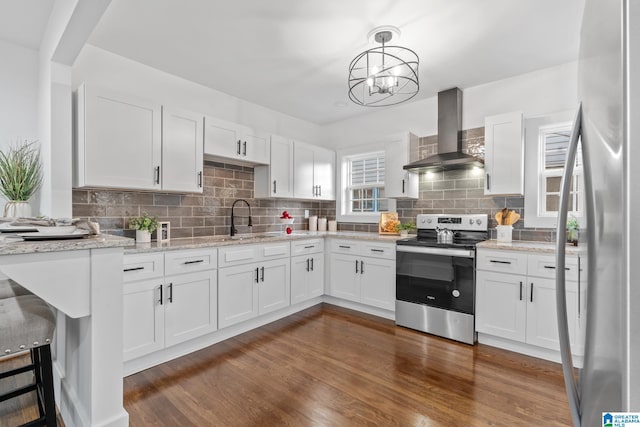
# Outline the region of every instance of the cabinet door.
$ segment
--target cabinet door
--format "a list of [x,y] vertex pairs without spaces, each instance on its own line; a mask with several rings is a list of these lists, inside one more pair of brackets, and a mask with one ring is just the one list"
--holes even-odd
[[204,122],[204,153],[207,155],[223,157],[233,159],[240,159],[242,150],[241,129],[237,124],[211,117],[205,117]]
[[314,152],[312,147],[306,144],[295,141],[294,144],[294,164],[293,168],[294,172],[294,180],[293,184],[294,188],[294,197],[297,198],[310,199],[314,198],[315,187],[314,186]]
[[163,106],[162,167],[162,189],[168,191],[197,192],[201,193],[203,189],[203,116],[195,113],[175,110]]
[[418,194],[419,174],[404,170],[402,167],[410,162],[410,146],[411,138],[418,138],[414,135],[410,134],[405,139],[386,144],[385,149],[385,197],[391,198],[412,199],[418,199]]
[[360,258],[341,254],[330,254],[330,294],[335,297],[353,301],[360,302],[360,286],[361,282],[360,273]]
[[160,178],[158,174],[161,163],[161,108],[160,104],[125,96],[102,89],[87,88],[83,84],[77,91],[77,130],[74,184],[79,187],[87,186],[138,189],[160,189]]
[[527,301],[526,296],[526,276],[478,271],[476,275],[476,331],[518,341],[525,342]]
[[219,327],[223,328],[258,316],[258,303],[256,286],[259,279],[259,267],[253,264],[222,268],[218,270],[219,284],[218,282],[219,314]]
[[162,278],[159,279],[128,283],[124,284],[123,309],[123,355],[124,361],[130,360],[164,348],[164,307],[161,298]]
[[308,299],[309,295],[310,269],[310,256],[302,256],[291,257],[291,305]]
[[389,310],[395,310],[395,282],[396,270],[395,261],[367,258],[363,256],[361,266],[361,303]]
[[[556,309],[556,292],[555,279],[528,278],[527,299],[528,303],[527,312],[526,343],[559,351],[559,344]],[[573,350],[576,345],[578,316],[577,311],[577,284],[573,282],[567,282],[566,288],[567,310],[567,316],[570,340]]]
[[260,281],[258,284],[258,302],[259,300],[258,314],[262,315],[285,307],[290,305],[290,258],[276,260],[263,262],[260,267]]
[[318,147],[314,147],[314,171],[313,173],[314,181],[313,185],[317,188],[315,197],[324,200],[335,200],[335,152]]
[[309,299],[317,297],[322,295],[325,293],[324,286],[324,253],[319,253],[317,254],[313,254],[310,258],[310,270],[308,288],[308,297]]
[[213,270],[172,276],[165,278],[165,342],[168,347],[217,330],[217,272]]
[[521,112],[514,112],[485,118],[485,195],[513,194],[524,195],[524,168],[523,145],[523,120]]
[[241,158],[248,162],[258,164],[269,164],[270,158],[269,139],[269,135],[244,126],[242,130]]
[[271,197],[280,197],[293,198],[293,141],[275,135],[271,137],[271,149],[270,168],[269,192]]

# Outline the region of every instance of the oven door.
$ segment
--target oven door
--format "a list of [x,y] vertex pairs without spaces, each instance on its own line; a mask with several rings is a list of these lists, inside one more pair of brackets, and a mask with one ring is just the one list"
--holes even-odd
[[396,256],[396,299],[470,314],[474,314],[475,269],[474,251],[448,251],[444,249],[437,252],[430,248],[421,251],[422,248],[398,246]]

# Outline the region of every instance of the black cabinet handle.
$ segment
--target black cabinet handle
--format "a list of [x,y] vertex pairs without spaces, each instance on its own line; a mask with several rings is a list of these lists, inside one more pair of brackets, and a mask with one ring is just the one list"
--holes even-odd
[[257,266],[255,270],[256,274],[256,283],[260,282],[259,281],[259,269]]
[[306,271],[309,272],[310,270],[310,261],[308,257],[306,260]]
[[355,263],[355,271],[357,275],[359,273],[358,266],[358,260],[356,260]]
[[135,271],[143,270],[146,268],[142,267],[135,267],[131,268],[126,268],[122,271],[126,272]]
[[406,193],[405,192],[405,179],[403,179],[402,182],[402,194]]
[[486,175],[486,189],[489,190],[490,190],[490,175],[488,172]]
[[204,172],[200,171],[198,173],[198,187],[201,188],[202,188],[203,184],[203,173]]
[[163,285],[160,285],[159,288],[160,294],[160,298],[158,302],[161,304],[159,305],[163,305]]
[[243,155],[246,156],[247,154],[247,141],[244,141],[243,144]]
[[173,285],[171,282],[169,285],[169,302],[172,303],[173,303]]
[[155,182],[156,184],[160,184],[160,166],[156,166],[158,167],[155,167]]
[[237,154],[240,155],[241,153],[241,140],[238,140],[237,143]]
[[308,249],[313,248],[316,246],[314,245],[308,245],[310,246],[306,246],[303,248]]
[[339,245],[339,248],[349,249],[352,247],[345,245]]
[[530,302],[533,302],[533,292],[534,284],[532,281],[530,291]]
[[273,193],[275,194],[277,193],[276,180],[274,180],[273,183]]
[[314,260],[315,259],[311,258],[311,271],[315,270],[314,269]]
[[377,249],[371,249],[372,252],[378,252],[383,253],[384,251],[385,250]]
[[[556,266],[549,266],[545,265],[544,268],[547,269],[556,269]],[[569,267],[565,267],[565,270],[568,271],[571,269]]]
[[265,267],[263,267],[265,266],[261,267],[261,281],[264,282],[265,272]]
[[205,261],[202,259],[198,260],[188,261],[186,261],[182,264],[188,265],[193,264],[202,263]]
[[521,280],[520,285],[520,291],[519,300],[522,301],[523,297],[523,283]]
[[507,261],[494,260],[490,260],[491,263],[508,264],[509,264],[510,266],[511,262]]
[[360,274],[363,274],[364,272],[364,261],[361,260],[360,263]]
[[318,188],[318,196],[322,197],[320,196],[322,196],[321,185],[319,185]]

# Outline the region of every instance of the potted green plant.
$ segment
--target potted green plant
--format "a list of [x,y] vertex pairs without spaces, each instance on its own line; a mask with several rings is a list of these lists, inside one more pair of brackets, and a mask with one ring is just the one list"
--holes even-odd
[[415,224],[411,223],[401,223],[397,224],[396,229],[399,233],[401,237],[406,238],[408,235],[409,231],[413,230],[416,228]]
[[151,217],[145,212],[143,212],[143,215],[138,217],[131,217],[129,220],[129,228],[136,230],[136,242],[147,243],[151,241],[151,233],[158,228],[158,222],[156,217]]
[[578,246],[579,232],[579,223],[575,217],[570,217],[567,221],[566,227],[567,233],[567,242],[574,246]]
[[7,200],[4,209],[4,217],[31,217],[31,208],[29,200],[42,184],[42,165],[40,161],[40,152],[35,142],[25,142],[10,146],[5,150],[0,150],[0,192]]

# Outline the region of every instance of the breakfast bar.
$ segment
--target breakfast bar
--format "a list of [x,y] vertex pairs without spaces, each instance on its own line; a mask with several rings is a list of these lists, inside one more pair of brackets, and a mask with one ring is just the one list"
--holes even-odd
[[60,241],[25,242],[5,237],[0,238],[0,272],[19,283],[30,291],[44,300],[57,310],[57,327],[53,345],[54,371],[54,382],[57,405],[66,426],[128,426],[128,415],[123,406],[122,363],[122,277],[123,247],[132,244],[132,239],[106,235],[101,235],[74,240]]

